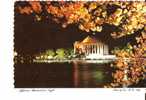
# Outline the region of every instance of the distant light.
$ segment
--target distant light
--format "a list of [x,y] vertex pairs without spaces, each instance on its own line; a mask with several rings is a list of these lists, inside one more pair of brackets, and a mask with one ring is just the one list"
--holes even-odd
[[94,35],[97,33],[93,32],[93,36]]
[[41,58],[45,57],[43,56],[42,54]]
[[36,59],[40,59],[40,57],[38,56],[36,56]]

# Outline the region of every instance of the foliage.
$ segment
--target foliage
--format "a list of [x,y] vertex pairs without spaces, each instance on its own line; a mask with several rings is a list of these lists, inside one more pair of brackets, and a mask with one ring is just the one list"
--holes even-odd
[[72,58],[74,55],[74,50],[71,48],[69,48],[65,50],[65,54],[66,58]]
[[61,48],[59,49],[57,49],[56,52],[57,55],[55,56],[58,58],[65,58],[65,49]]
[[[82,1],[74,2],[52,2],[46,1],[48,2],[32,1],[28,1],[28,4],[30,5],[23,6],[19,6],[21,5],[16,6],[16,10],[17,8],[21,14],[28,14],[28,15],[33,13],[34,14],[37,21],[38,21],[42,20],[42,16],[45,15],[46,19],[51,13],[53,19],[58,23],[61,23],[64,28],[68,26],[69,24],[73,24],[77,23],[79,29],[83,30],[87,32],[91,32],[92,30],[92,33],[99,32],[101,32],[105,23],[108,24],[115,26],[119,31],[111,33],[111,37],[112,36],[115,38],[117,38],[134,33],[136,31],[145,27],[146,22],[145,17],[146,19],[146,3],[144,2],[106,2],[80,2]],[[41,14],[45,12],[48,15],[44,14]]]
[[128,45],[124,48],[120,49],[115,49],[114,54],[119,58],[111,65],[117,68],[116,72],[114,73],[113,74],[114,81],[109,85],[105,86],[106,87],[114,87],[125,86],[129,86],[134,84],[138,84],[137,83],[145,78],[145,74],[144,74],[146,71],[145,66],[146,68],[146,61],[145,57],[146,51],[145,52],[146,46],[146,35],[143,31],[141,34],[141,36],[137,37],[136,36],[137,43],[133,45],[127,44]]
[[54,50],[50,49],[48,50],[47,50],[45,54],[49,56],[54,57],[55,55],[55,54]]
[[66,59],[73,58],[74,54],[74,52],[72,48],[65,49],[63,48],[58,48],[60,49],[52,50],[54,49],[49,49],[44,52],[41,53],[36,55],[38,57],[36,58],[47,59]]

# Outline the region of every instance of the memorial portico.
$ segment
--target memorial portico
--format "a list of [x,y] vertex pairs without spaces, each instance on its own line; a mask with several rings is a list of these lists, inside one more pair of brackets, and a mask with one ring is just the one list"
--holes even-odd
[[88,36],[88,37],[85,38],[82,42],[76,41],[74,44],[74,53],[79,53],[80,54],[81,53],[85,55],[86,56],[93,54],[98,55],[108,55],[109,53],[108,52],[108,48],[107,44],[105,44],[102,42],[94,38],[92,38]]

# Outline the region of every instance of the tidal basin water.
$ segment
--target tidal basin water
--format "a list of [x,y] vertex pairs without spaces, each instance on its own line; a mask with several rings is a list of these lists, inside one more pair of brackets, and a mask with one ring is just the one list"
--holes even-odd
[[82,87],[88,88],[97,87],[101,88],[112,81],[112,71],[113,69],[111,68],[109,63],[104,64],[100,63],[101,64],[93,63],[88,63],[70,62],[71,63],[66,62],[64,63],[41,63],[23,64],[15,64],[15,87],[18,88],[71,88],[75,87],[76,88],[84,88]]

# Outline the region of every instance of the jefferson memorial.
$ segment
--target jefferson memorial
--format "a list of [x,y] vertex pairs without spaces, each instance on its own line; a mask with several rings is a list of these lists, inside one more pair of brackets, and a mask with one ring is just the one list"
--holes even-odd
[[77,54],[81,54],[85,55],[85,58],[90,59],[108,59],[115,58],[115,56],[113,55],[109,55],[109,52],[108,45],[97,39],[93,37],[88,36],[84,39],[82,40],[84,41],[78,42],[80,41],[76,41],[74,44],[74,53]]

